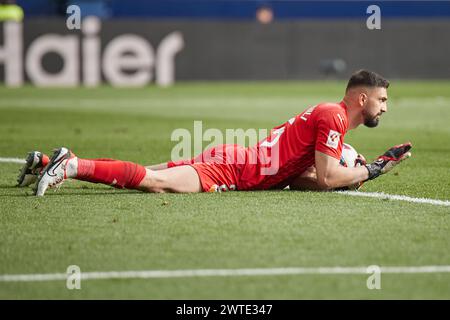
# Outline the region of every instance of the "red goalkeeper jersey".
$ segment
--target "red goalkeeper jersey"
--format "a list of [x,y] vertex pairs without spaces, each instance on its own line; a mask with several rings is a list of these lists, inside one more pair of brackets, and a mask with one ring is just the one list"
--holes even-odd
[[315,163],[315,150],[322,152],[339,160],[341,156],[343,141],[348,128],[347,106],[342,102],[340,103],[323,103],[310,108],[288,121],[284,124],[273,129],[270,136],[256,145],[245,149],[247,162],[243,165],[239,165],[238,190],[278,189],[285,187],[299,175]]
[[221,145],[207,150],[193,159],[167,163],[169,167],[184,165],[192,165],[198,172],[204,191],[249,190],[281,189],[287,186],[298,176],[315,163],[315,149],[340,160],[344,136],[348,128],[347,106],[342,102],[340,103],[323,103],[310,108],[283,124],[271,130],[271,134],[254,146],[246,148],[238,145]]

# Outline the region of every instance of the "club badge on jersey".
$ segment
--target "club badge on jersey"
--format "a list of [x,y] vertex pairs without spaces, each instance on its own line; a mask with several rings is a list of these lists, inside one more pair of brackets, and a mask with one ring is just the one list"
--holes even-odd
[[328,135],[328,139],[327,140],[326,145],[332,148],[337,149],[339,144],[339,139],[341,134],[339,132],[332,130],[330,130]]

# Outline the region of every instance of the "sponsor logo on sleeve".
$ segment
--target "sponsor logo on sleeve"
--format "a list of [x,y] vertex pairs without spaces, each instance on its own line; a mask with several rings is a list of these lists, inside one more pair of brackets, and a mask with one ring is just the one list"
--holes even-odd
[[340,133],[333,130],[330,130],[328,136],[328,138],[326,144],[329,147],[336,149],[338,148],[338,146],[340,138]]

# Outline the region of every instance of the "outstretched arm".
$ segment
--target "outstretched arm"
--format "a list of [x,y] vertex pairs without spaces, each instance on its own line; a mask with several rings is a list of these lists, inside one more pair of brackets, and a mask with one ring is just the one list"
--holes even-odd
[[339,160],[319,151],[315,151],[315,163],[316,167],[317,183],[321,191],[322,190],[328,190],[343,187],[357,185],[369,178],[368,170],[363,166],[350,168],[339,165]]
[[[337,170],[341,168],[345,170],[342,172],[334,173],[334,158],[321,153],[320,157],[327,157],[331,159],[322,159],[322,166],[326,168],[320,170],[324,171],[328,169],[327,174],[321,174],[321,179],[319,182],[316,167],[310,167],[302,174],[295,179],[289,186],[291,190],[300,190],[323,191],[329,190],[341,187],[345,187],[351,189],[357,189],[365,179],[352,183],[347,184],[347,181],[355,181],[351,172],[352,168],[347,168],[340,165],[338,161],[336,161],[339,168]],[[363,167],[358,167],[359,169],[363,168],[362,177],[368,177],[363,174],[368,175],[368,171]],[[336,183],[336,178],[341,180]],[[331,174],[332,179],[329,178]]]
[[[296,178],[289,186],[290,190],[300,190],[319,191],[323,191],[330,190],[323,186],[318,184],[317,176],[317,172],[314,166],[311,166],[303,173]],[[346,186],[341,189],[350,190],[357,190],[363,183],[354,183],[356,184]]]
[[391,148],[373,162],[369,164],[352,168],[343,167],[339,165],[339,161],[335,158],[327,155],[319,151],[315,151],[315,161],[317,180],[318,186],[323,190],[328,190],[336,188],[360,184],[362,182],[374,179],[383,174],[388,172],[401,162],[412,155],[409,151],[412,147],[412,144],[408,142]]

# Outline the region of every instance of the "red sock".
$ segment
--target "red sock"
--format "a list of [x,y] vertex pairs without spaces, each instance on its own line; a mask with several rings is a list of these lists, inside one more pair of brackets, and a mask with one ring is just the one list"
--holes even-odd
[[93,158],[91,159],[84,159],[87,160],[102,161],[121,161],[119,160],[108,158]]
[[96,183],[101,183],[114,186],[114,187],[119,188],[136,189],[144,178],[146,174],[146,169],[142,166],[135,163],[124,161],[110,159],[92,160],[78,158],[78,166],[76,179]]
[[43,154],[42,157],[42,167],[43,167],[47,166],[48,162],[49,164],[50,158],[45,154]]
[[47,165],[49,163],[50,159],[46,154],[43,154],[42,157],[42,166],[35,169],[35,172],[38,172],[40,174]]

